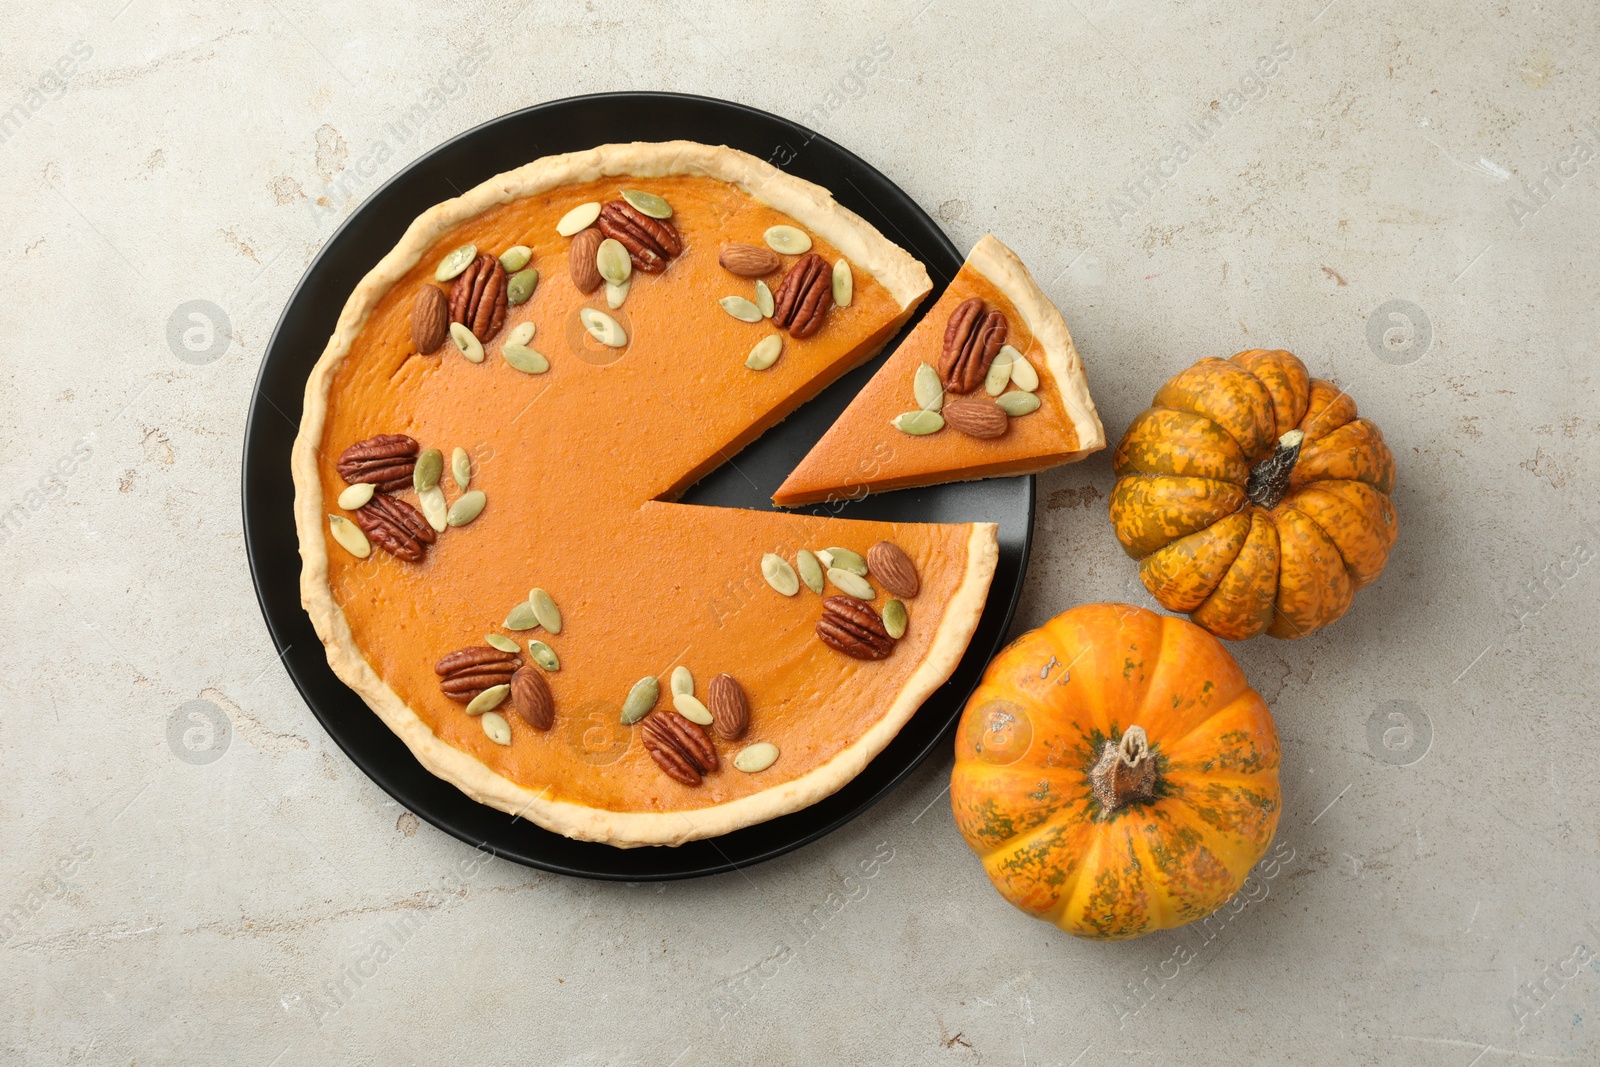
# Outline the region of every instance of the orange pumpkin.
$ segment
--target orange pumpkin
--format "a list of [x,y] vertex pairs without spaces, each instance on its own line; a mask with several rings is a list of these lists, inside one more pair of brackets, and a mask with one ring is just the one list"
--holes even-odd
[[1018,639],[996,657],[965,707],[958,731],[950,794],[957,826],[1002,895],[1018,907],[1079,937],[1102,940],[1129,938],[1203,918],[1232,897],[1271,842],[1280,813],[1279,745],[1271,713],[1220,641],[1189,621],[1122,604],[1094,604],[1071,609]]
[[1113,459],[1116,481],[1109,512],[1122,548],[1140,562],[1140,578],[1156,600],[1225,639],[1240,640],[1266,633],[1279,638],[1300,638],[1338,619],[1349,609],[1355,590],[1378,579],[1399,530],[1389,494],[1394,480],[1394,460],[1376,424],[1358,416],[1355,402],[1333,384],[1310,377],[1302,361],[1286,351],[1251,350],[1228,359],[1206,358],[1168,381],[1125,433]]

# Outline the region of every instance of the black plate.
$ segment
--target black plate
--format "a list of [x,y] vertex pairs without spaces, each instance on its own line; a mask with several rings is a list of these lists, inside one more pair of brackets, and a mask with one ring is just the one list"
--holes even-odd
[[[255,588],[270,632],[292,679],[322,725],[356,765],[407,809],[462,840],[527,865],[563,874],[628,881],[674,879],[723,872],[769,859],[817,839],[864,811],[900,782],[944,741],[988,660],[999,648],[1016,607],[1030,547],[1035,490],[1032,476],[895,492],[832,509],[847,517],[932,521],[995,520],[1000,528],[1000,559],[985,613],[958,670],[861,775],[834,795],[802,811],[720,837],[679,846],[624,849],[570,840],[477,803],[422,768],[399,739],[333,674],[297,594],[300,567],[289,465],[306,380],[351,290],[424,210],[499,173],[545,155],[589,148],[597,143],[680,138],[738,147],[831,190],[836,198],[925,262],[938,292],[958,270],[963,257],[928,215],[888,179],[849,151],[785,119],[722,100],[674,94],[620,93],[571,98],[531,107],[472,129],[426,154],[371,195],[327,242],[295,290],[267,348],[256,383],[245,438],[242,481],[244,532]],[[685,495],[684,501],[771,510],[770,495],[879,366],[882,358],[846,376],[741,453],[737,466],[720,468]]]

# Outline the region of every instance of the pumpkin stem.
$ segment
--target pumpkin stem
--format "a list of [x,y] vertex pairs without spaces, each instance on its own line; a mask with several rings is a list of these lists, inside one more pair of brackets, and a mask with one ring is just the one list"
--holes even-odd
[[1304,432],[1295,428],[1280,436],[1274,453],[1255,465],[1249,473],[1246,489],[1247,497],[1260,507],[1270,510],[1276,506],[1288,490],[1290,477],[1295,466],[1304,441]]
[[1131,803],[1155,798],[1158,780],[1156,761],[1150,752],[1147,734],[1141,726],[1133,725],[1128,728],[1117,743],[1107,739],[1102,749],[1100,759],[1090,773],[1091,788],[1100,806],[1100,820],[1108,820],[1119,810]]

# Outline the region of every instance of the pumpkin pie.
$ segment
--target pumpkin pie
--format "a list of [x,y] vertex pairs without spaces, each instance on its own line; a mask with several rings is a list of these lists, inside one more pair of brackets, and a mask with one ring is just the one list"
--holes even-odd
[[429,770],[478,800],[574,838],[632,846],[708,838],[800,809],[838,790],[873,759],[958,664],[982,612],[998,554],[994,525],[893,523],[677,504],[683,491],[892,337],[932,287],[923,266],[820,188],[729,148],[673,142],[612,145],[540,159],[425,212],[355,289],[309,379],[292,461],[303,600],[333,667]]
[[773,496],[774,503],[788,507],[917,486],[1037,472],[1079,459],[1105,446],[1105,438],[1080,359],[1061,313],[1047,298],[1016,254],[990,234],[978,242],[947,289]]

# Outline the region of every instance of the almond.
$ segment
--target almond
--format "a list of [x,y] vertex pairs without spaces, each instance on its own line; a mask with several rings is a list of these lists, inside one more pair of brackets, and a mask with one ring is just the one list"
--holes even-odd
[[532,727],[541,731],[549,730],[553,722],[554,708],[552,695],[541,673],[533,668],[524,667],[517,670],[511,677],[511,695],[514,707],[520,717]]
[[442,290],[432,285],[424,285],[417,293],[413,308],[411,323],[411,333],[413,344],[420,354],[432,354],[442,346],[448,334],[449,318],[448,302]]
[[870,573],[890,592],[899,597],[910,599],[915,597],[921,586],[915,566],[907,554],[895,544],[887,541],[879,541],[868,550],[866,557]]
[[1005,433],[1009,424],[1009,416],[994,402],[986,398],[964,397],[957,400],[949,400],[943,405],[942,414],[946,424],[968,436],[980,439],[997,438]]
[[740,737],[746,730],[749,720],[748,703],[742,688],[736,680],[723,672],[712,679],[708,688],[708,706],[712,715],[714,728],[721,737],[730,740]]
[[724,268],[734,274],[744,277],[759,277],[770,273],[777,269],[780,263],[778,255],[769,248],[743,244],[727,245],[722,251],[718,261]]
[[570,272],[573,282],[580,292],[588,295],[598,288],[604,282],[597,265],[596,253],[605,236],[596,228],[592,227],[575,234],[569,249]]

